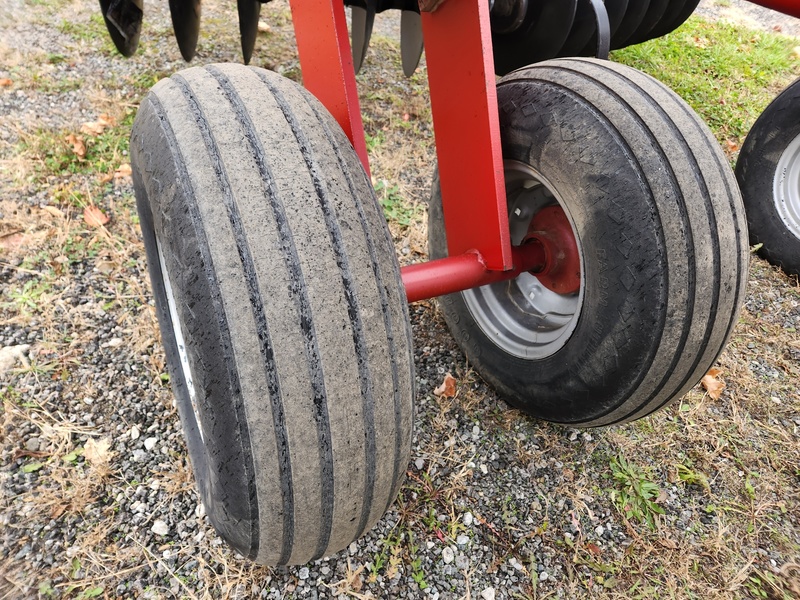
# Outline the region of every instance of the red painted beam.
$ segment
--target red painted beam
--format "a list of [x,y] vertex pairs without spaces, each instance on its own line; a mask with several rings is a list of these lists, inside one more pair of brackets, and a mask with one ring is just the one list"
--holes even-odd
[[800,0],[748,0],[751,2],[779,12],[799,18],[800,18]]
[[503,271],[489,270],[482,256],[475,251],[451,257],[402,267],[401,273],[406,292],[408,302],[414,302],[515,278],[524,271],[541,272],[547,265],[546,250],[544,246],[535,242],[511,248],[515,266],[511,270]]
[[336,119],[352,143],[368,174],[370,172],[365,138],[344,8],[343,0],[290,0],[293,21],[304,87],[318,99]]
[[489,269],[501,271],[512,268],[512,260],[506,201],[497,98],[489,18],[489,3],[485,0],[449,0],[440,4],[434,12],[422,12],[422,21],[445,226],[450,257],[477,250]]

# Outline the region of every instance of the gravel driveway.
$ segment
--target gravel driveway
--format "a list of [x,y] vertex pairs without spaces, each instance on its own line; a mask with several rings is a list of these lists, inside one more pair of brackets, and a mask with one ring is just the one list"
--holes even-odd
[[[677,404],[635,424],[581,431],[527,419],[509,407],[473,373],[450,337],[433,301],[411,305],[418,384],[416,429],[411,464],[399,498],[375,528],[346,551],[300,568],[271,569],[252,566],[226,548],[210,527],[197,497],[166,373],[141,246],[124,141],[137,101],[155,80],[184,66],[171,38],[166,3],[148,4],[142,48],[135,58],[125,61],[111,51],[92,0],[3,0],[0,15],[0,423],[0,598],[483,598],[800,598],[800,337],[800,289],[794,281],[754,257],[745,309],[729,347],[718,361],[725,390],[716,401],[698,387]],[[411,227],[391,226],[403,261],[424,257],[424,209],[434,161],[422,70],[410,80],[401,79],[397,44],[379,36],[360,80],[376,181],[389,180],[411,204]],[[281,1],[263,7],[265,23],[254,63],[297,76],[288,9]],[[198,63],[238,60],[235,20],[230,6],[207,1]],[[698,14],[799,35],[798,21],[734,0],[703,0]],[[644,482],[654,484],[660,513],[634,510],[623,494]],[[432,393],[448,372],[457,378],[454,398]],[[98,208],[108,223],[92,221],[90,208]]]

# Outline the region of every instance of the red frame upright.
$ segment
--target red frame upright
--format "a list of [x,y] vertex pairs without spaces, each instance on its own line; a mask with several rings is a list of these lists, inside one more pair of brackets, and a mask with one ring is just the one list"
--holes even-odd
[[[488,4],[485,0],[452,0],[442,3],[435,12],[422,12],[422,19],[445,224],[450,257],[402,268],[402,274],[409,302],[454,292],[513,277],[542,263],[542,256],[533,248],[512,252],[507,215]],[[369,173],[369,167],[343,4],[342,0],[290,0],[305,87],[325,104],[349,137]]]

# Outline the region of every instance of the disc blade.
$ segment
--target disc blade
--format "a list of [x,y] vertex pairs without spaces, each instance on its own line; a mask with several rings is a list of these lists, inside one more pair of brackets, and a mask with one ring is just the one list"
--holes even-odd
[[258,25],[261,3],[256,0],[237,0],[237,6],[242,50],[244,63],[249,64],[255,44],[258,31]]
[[421,17],[419,13],[412,11],[404,10],[401,14],[401,53],[403,72],[408,78],[414,73],[419,63],[424,47]]
[[123,56],[129,57],[133,55],[138,47],[143,13],[143,5],[142,0],[100,0],[101,11],[107,28],[114,45]]
[[366,7],[356,6],[351,6],[351,45],[355,72],[358,73],[362,67],[370,42],[377,6],[376,0],[367,0]]
[[191,61],[195,53],[199,32],[201,12],[201,0],[169,0],[169,5],[174,34],[182,56],[187,62]]

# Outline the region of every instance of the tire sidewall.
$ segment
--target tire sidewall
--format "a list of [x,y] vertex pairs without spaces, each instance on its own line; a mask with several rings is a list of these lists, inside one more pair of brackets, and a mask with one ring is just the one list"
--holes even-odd
[[[480,373],[513,404],[538,417],[560,422],[591,422],[612,410],[635,389],[647,363],[655,356],[663,323],[659,316],[665,303],[665,248],[654,209],[650,219],[634,212],[627,213],[624,204],[615,202],[615,197],[627,189],[645,195],[641,174],[631,165],[622,139],[612,149],[596,141],[614,139],[613,134],[572,95],[547,84],[513,80],[498,86],[499,105],[518,109],[501,111],[501,134],[504,158],[532,165],[547,177],[574,227],[582,253],[583,302],[577,324],[569,340],[555,354],[540,360],[526,360],[508,355],[477,325],[460,293],[442,299],[445,316],[473,365],[487,365]],[[524,108],[528,95],[546,96],[548,115],[526,116]],[[431,232],[442,231],[440,208],[431,211]],[[631,240],[646,251],[630,252]],[[435,182],[433,204],[441,203]],[[438,255],[444,250],[439,242],[431,251]],[[574,421],[573,415],[591,415]]]
[[773,263],[781,266],[788,272],[800,275],[800,232],[793,232],[786,226],[778,212],[774,195],[774,183],[778,162],[787,148],[800,134],[800,78],[779,95],[764,111],[752,127],[740,152],[735,171],[743,196],[752,244],[764,244],[759,253]]

